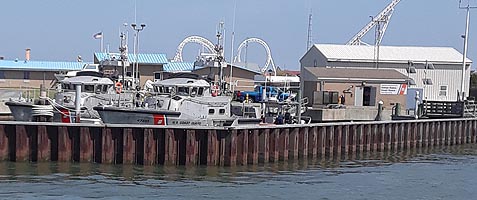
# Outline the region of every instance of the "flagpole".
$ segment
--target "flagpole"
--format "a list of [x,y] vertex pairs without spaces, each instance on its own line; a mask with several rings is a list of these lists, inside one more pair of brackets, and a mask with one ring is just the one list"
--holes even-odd
[[100,52],[104,52],[104,47],[103,49],[104,45],[104,37],[102,32],[101,31],[100,45]]

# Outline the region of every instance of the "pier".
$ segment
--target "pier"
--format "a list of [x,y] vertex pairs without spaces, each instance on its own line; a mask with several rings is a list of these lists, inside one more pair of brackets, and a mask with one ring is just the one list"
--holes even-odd
[[391,152],[438,146],[449,146],[476,142],[477,119],[438,119],[436,120],[422,120],[375,122],[356,122],[295,125],[272,125],[237,127],[183,127],[161,126],[115,125],[98,125],[5,121],[0,123],[0,160],[22,162],[26,161],[35,162],[90,162],[112,164],[166,165],[201,165],[224,166],[249,165],[282,161],[292,161],[300,159],[312,159],[345,156],[354,156],[367,152]]

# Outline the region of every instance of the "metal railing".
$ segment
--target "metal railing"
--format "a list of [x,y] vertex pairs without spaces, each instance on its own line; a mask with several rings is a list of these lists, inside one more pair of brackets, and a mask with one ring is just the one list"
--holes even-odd
[[[7,101],[11,99],[18,99],[20,100],[31,101],[40,97],[40,88],[26,87],[21,86],[19,87],[0,87],[0,101]],[[52,89],[45,89],[46,91],[46,96],[51,98],[55,98],[54,97],[56,90]]]

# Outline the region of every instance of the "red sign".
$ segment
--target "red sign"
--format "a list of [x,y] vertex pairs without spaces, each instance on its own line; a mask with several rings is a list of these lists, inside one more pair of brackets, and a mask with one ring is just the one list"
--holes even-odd
[[399,95],[403,95],[407,94],[407,84],[401,84],[400,90],[399,91]]
[[166,125],[166,117],[163,115],[155,114],[153,115],[154,121],[154,125]]

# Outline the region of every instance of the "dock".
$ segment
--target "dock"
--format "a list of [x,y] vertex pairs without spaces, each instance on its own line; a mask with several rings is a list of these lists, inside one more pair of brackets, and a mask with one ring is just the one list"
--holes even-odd
[[200,165],[223,166],[250,165],[288,161],[334,157],[346,155],[353,156],[368,152],[392,152],[431,147],[476,143],[477,118],[460,118],[458,119],[448,119],[392,121],[327,123],[299,125],[272,125],[233,127],[189,127],[167,126],[150,126],[111,124],[102,125],[4,121],[0,122],[0,160],[19,162],[88,162],[112,164],[167,165]]

